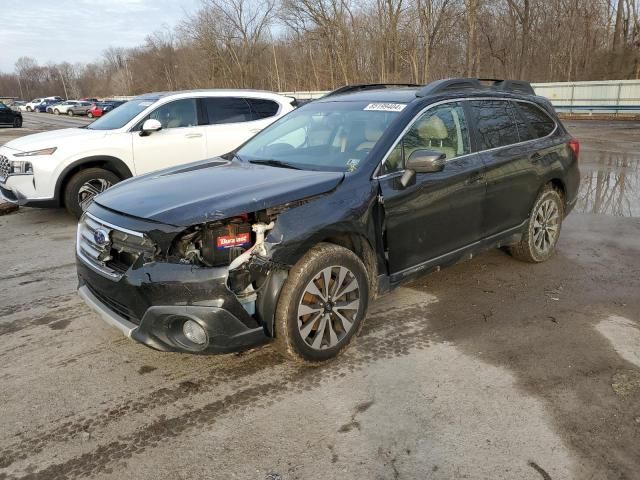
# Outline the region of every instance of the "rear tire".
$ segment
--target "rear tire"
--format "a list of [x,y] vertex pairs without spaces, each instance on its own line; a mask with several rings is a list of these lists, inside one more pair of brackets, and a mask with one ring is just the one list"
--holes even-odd
[[27,108],[26,106],[26,111],[28,112],[32,112],[32,108],[28,106]]
[[548,260],[554,252],[560,235],[561,227],[564,216],[564,201],[562,192],[549,183],[544,188],[537,197],[530,214],[526,230],[521,240],[518,244],[507,247],[507,251],[516,259],[531,263],[539,263]]
[[74,112],[72,110],[68,110],[67,114],[72,117],[74,116]]
[[53,113],[56,115],[59,115],[60,113],[61,112],[57,109],[54,109]]
[[369,284],[367,271],[362,261],[351,251],[338,245],[327,243],[320,243],[307,252],[290,271],[279,298],[275,316],[275,348],[285,357],[300,362],[317,363],[334,357],[347,347],[354,336],[359,332],[368,308],[369,292]]
[[18,117],[17,116],[14,120],[13,125],[14,128],[18,128],[22,127],[22,118]]
[[100,168],[89,168],[80,171],[73,175],[66,185],[64,193],[64,203],[66,208],[69,213],[79,219],[85,209],[91,202],[94,196],[100,193],[121,180],[117,175],[110,171]]
[[90,112],[87,113],[88,118],[93,118],[93,114]]

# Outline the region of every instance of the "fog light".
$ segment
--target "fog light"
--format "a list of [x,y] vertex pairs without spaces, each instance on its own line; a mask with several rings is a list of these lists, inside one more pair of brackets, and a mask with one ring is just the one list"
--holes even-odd
[[187,320],[183,325],[183,332],[186,338],[197,345],[201,345],[205,344],[206,340],[206,333],[204,329],[196,322],[192,320]]

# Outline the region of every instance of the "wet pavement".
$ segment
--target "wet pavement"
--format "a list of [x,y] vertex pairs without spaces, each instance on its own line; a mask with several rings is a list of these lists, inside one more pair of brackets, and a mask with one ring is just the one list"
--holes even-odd
[[581,141],[580,169],[582,175],[580,192],[576,210],[582,213],[598,214],[631,217],[640,217],[640,122],[617,122],[615,130],[611,132],[610,122],[584,122],[566,122],[566,124]]
[[568,128],[581,139],[582,186],[577,207],[564,223],[556,256],[542,265],[517,262],[497,249],[411,283],[374,303],[361,335],[343,357],[317,368],[300,367],[283,360],[268,346],[244,353],[209,357],[159,353],[130,342],[95,317],[76,296],[73,247],[75,222],[60,211],[24,209],[0,218],[0,474],[0,479],[230,479],[531,479],[640,479],[640,210],[639,188],[640,123],[567,121]]

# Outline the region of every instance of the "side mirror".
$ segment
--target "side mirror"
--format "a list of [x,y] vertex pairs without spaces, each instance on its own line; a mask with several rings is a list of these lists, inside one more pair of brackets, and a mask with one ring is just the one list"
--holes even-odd
[[427,150],[414,150],[406,161],[405,171],[400,180],[402,187],[406,187],[417,173],[427,173],[443,171],[446,159],[446,155],[442,152]]
[[162,129],[162,124],[158,120],[154,119],[147,119],[143,124],[140,132],[140,136],[145,136],[149,135],[154,132],[158,131]]

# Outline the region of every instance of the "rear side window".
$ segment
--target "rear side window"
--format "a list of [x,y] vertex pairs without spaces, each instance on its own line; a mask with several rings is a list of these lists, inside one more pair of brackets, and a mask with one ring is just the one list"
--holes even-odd
[[214,97],[204,99],[208,118],[208,123],[212,125],[217,124],[224,124],[244,122],[253,120],[252,112],[248,102],[242,98]]
[[518,130],[522,141],[545,137],[551,133],[555,127],[554,121],[545,113],[539,108],[532,104],[521,102],[514,102],[513,105],[518,113]]
[[517,143],[520,141],[515,121],[507,101],[499,100],[475,100],[470,102],[476,122],[476,127],[478,135],[479,149],[484,150],[501,147]]
[[251,106],[253,110],[254,114],[254,119],[257,120],[267,118],[274,116],[278,113],[280,107],[278,103],[271,100],[255,98],[247,98],[246,100]]

